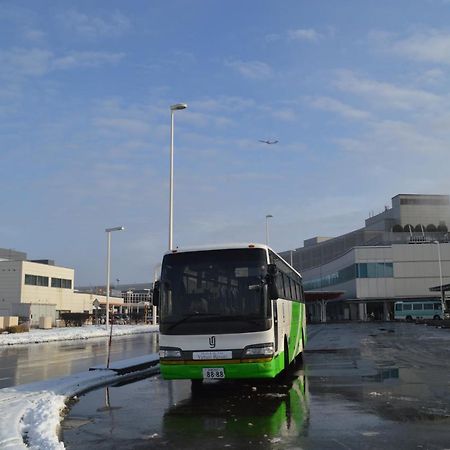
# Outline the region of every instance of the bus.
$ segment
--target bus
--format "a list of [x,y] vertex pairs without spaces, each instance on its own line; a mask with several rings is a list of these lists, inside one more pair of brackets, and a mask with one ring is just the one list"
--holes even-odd
[[443,314],[441,302],[438,298],[424,298],[405,301],[399,301],[395,302],[394,311],[394,320],[402,320],[411,321],[417,319],[443,319]]
[[160,280],[155,284],[154,297],[159,307],[160,323],[160,371],[164,379],[189,379],[198,382],[205,380],[274,378],[302,354],[306,341],[306,320],[304,295],[301,275],[283,259],[267,246],[260,244],[243,244],[225,246],[182,250],[176,249],[165,254],[162,263]]

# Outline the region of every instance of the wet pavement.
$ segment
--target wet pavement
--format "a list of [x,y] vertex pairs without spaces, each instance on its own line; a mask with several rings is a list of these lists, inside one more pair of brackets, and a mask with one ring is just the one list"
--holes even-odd
[[314,325],[309,327],[309,341],[303,364],[291,369],[288,376],[279,380],[264,382],[217,382],[192,391],[189,381],[167,381],[154,377],[123,386],[94,391],[83,396],[73,406],[62,427],[62,437],[68,449],[92,448],[105,449],[149,449],[156,448],[179,449],[314,449],[450,449],[450,331],[420,325],[392,323]]
[[[64,376],[87,370],[94,365],[105,364],[107,352],[108,336],[83,340],[71,341],[62,341],[39,344],[28,344],[0,347],[0,388],[8,387],[51,378]],[[111,351],[111,362],[158,352],[158,333],[146,333],[137,335],[113,336]]]

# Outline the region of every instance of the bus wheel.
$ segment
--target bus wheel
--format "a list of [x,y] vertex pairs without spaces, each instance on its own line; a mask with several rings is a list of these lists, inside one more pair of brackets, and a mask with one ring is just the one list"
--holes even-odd
[[433,319],[436,320],[441,320],[441,317],[438,315],[434,315]]
[[407,317],[406,315],[406,321],[408,322],[412,322],[412,316],[408,315]]

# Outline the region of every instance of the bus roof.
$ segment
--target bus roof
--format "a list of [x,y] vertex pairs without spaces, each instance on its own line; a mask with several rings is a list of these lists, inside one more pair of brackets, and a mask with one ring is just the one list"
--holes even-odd
[[222,244],[212,245],[181,248],[177,248],[173,250],[167,252],[164,254],[181,253],[185,252],[204,251],[212,250],[235,249],[254,248],[269,249],[277,253],[272,249],[265,244],[253,243],[232,243],[230,244]]

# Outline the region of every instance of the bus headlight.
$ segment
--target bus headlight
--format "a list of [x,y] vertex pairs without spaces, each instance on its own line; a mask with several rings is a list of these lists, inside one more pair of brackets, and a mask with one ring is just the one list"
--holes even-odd
[[174,359],[181,358],[181,349],[177,348],[173,348],[167,347],[169,348],[160,348],[159,353],[160,360],[161,359]]
[[245,348],[243,353],[243,357],[272,357],[274,354],[274,346],[271,342],[270,344],[262,344],[251,346],[249,346]]

